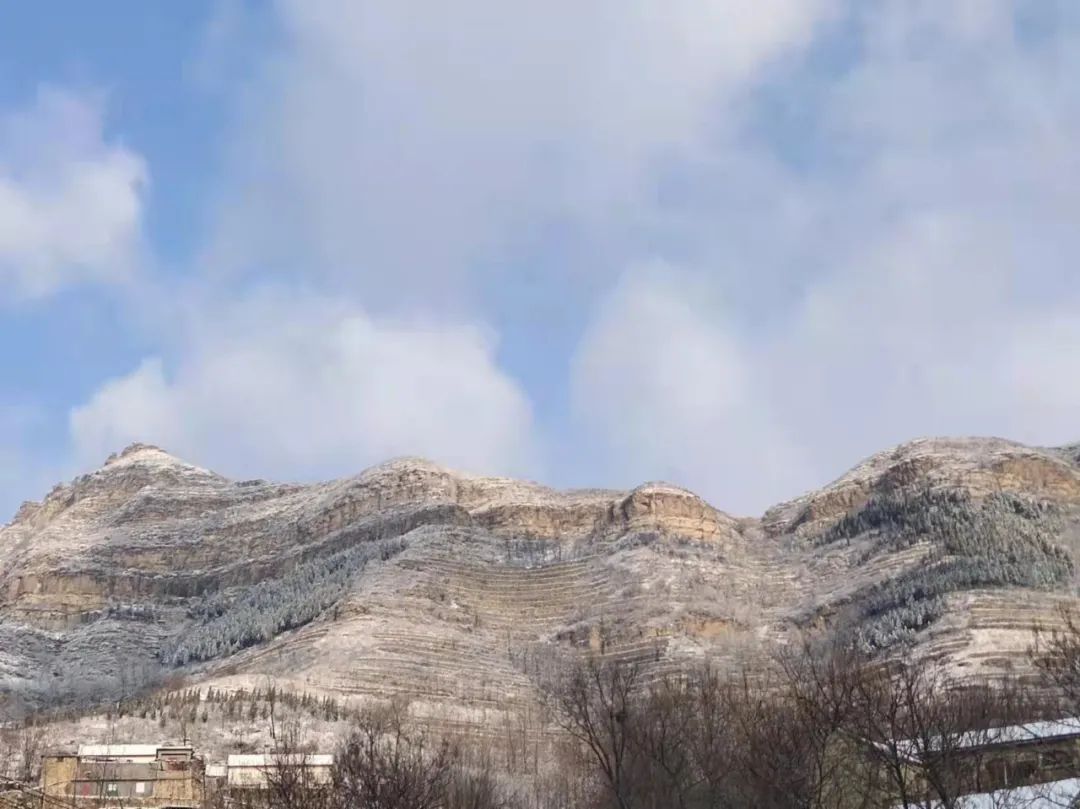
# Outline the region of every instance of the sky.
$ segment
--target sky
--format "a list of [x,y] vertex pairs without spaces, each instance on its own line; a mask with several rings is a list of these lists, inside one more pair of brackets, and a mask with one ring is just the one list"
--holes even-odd
[[419,455],[463,471],[524,477],[553,485],[627,487],[653,479],[684,485],[729,512],[749,515],[825,483],[873,452],[922,435],[994,435],[1046,446],[1080,440],[1080,6],[1071,0],[601,0],[574,2],[299,0],[92,4],[43,0],[0,9],[0,519],[137,440],[230,476],[309,481],[351,474],[394,456]]

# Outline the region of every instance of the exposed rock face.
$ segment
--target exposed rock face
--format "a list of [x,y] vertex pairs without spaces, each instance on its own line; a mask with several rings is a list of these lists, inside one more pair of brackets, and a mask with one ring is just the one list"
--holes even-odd
[[898,491],[928,488],[957,488],[981,497],[994,492],[1006,491],[1041,499],[1080,504],[1080,475],[1075,465],[1069,463],[1063,452],[1038,449],[999,439],[920,439],[872,456],[826,487],[769,510],[763,520],[770,533],[812,535],[822,526],[859,507],[875,492]]
[[[65,696],[65,691],[144,676],[160,660],[218,686],[239,685],[269,674],[297,688],[365,698],[405,695],[433,722],[481,725],[535,708],[538,684],[552,655],[579,647],[643,662],[659,672],[706,656],[719,660],[761,654],[798,629],[814,625],[848,633],[885,652],[907,643],[977,674],[1023,658],[1031,620],[1051,618],[1075,586],[1080,539],[1080,454],[1076,447],[1043,450],[995,439],[919,440],[873,456],[830,485],[769,510],[762,519],[734,519],[682,488],[654,482],[628,492],[593,490],[560,492],[531,483],[463,474],[417,459],[397,459],[343,480],[307,485],[231,480],[138,444],[109,459],[101,469],[52,490],[41,503],[27,503],[0,533],[0,688],[41,699]],[[907,589],[913,582],[924,600],[913,613]],[[280,600],[299,601],[282,611]]]
[[54,619],[98,611],[111,600],[174,596],[251,583],[274,574],[282,565],[354,541],[397,535],[423,524],[476,525],[501,538],[527,538],[567,544],[634,531],[657,531],[717,542],[736,536],[735,522],[688,491],[654,483],[627,494],[601,491],[559,492],[532,484],[457,474],[418,459],[394,460],[349,479],[307,486],[277,485],[258,481],[237,483],[183,462],[154,447],[135,445],[110,458],[99,470],[53,490],[41,504],[26,504],[0,535],[0,582],[6,611],[22,612],[30,622],[55,625]]

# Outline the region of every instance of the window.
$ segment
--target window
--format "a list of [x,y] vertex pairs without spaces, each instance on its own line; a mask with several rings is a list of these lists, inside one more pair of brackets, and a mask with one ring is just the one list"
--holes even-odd
[[107,795],[118,795],[119,791],[118,783],[107,783],[106,786],[106,791],[105,789]]
[[1004,760],[997,758],[989,762],[986,768],[989,773],[990,779],[990,783],[995,788],[1009,785],[1009,775],[1005,770],[1005,765]]
[[136,795],[144,795],[146,791],[146,786],[145,782],[136,782],[134,789]]
[[1038,764],[1037,760],[1025,756],[1009,762],[1008,768],[1010,781],[1009,786],[1023,785],[1030,782],[1035,776],[1038,770]]
[[1039,754],[1039,764],[1041,768],[1052,769],[1059,769],[1068,768],[1073,765],[1073,758],[1070,751],[1058,749],[1045,751]]

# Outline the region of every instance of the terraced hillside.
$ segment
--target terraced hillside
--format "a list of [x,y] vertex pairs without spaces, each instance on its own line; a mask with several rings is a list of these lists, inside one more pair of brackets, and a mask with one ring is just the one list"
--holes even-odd
[[1075,449],[1037,449],[992,439],[919,440],[872,457],[835,482],[752,519],[735,519],[676,486],[649,483],[631,491],[554,491],[534,484],[466,475],[411,458],[390,462],[347,479],[312,486],[229,480],[143,445],[131,446],[91,474],[55,488],[41,503],[28,503],[0,533],[0,695],[31,703],[100,697],[175,673],[216,688],[247,688],[273,677],[286,689],[336,695],[352,702],[400,697],[434,726],[497,734],[540,712],[539,690],[562,658],[588,649],[610,658],[634,659],[655,678],[695,660],[736,661],[762,655],[808,626],[843,633],[872,651],[932,654],[977,677],[1024,663],[1033,622],[1051,623],[1076,592],[1080,546],[1080,464]]

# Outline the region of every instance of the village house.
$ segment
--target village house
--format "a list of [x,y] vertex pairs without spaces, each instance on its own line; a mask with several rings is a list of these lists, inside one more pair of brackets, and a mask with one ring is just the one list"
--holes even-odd
[[276,776],[288,772],[293,783],[315,787],[329,785],[334,758],[327,754],[280,754],[272,753],[229,755],[224,764],[205,764],[190,745],[150,744],[122,744],[118,745],[81,745],[77,753],[50,754],[43,757],[41,792],[46,800],[59,800],[74,807],[130,807],[134,809],[194,809],[203,805],[206,798],[217,794],[266,789]]
[[204,769],[204,794],[207,800],[208,805],[212,805],[214,797],[225,791],[227,780],[227,768],[225,764],[215,764],[207,763]]
[[325,786],[330,783],[334,757],[328,754],[304,754],[300,753],[286,754],[265,753],[263,754],[234,754],[227,757],[225,769],[226,773],[226,785],[229,790],[266,789],[277,773],[287,769],[293,773],[290,777],[298,783],[307,786]]
[[877,744],[873,746],[879,755],[886,755],[888,750],[894,750],[909,768],[911,785],[918,785],[920,774],[928,770],[944,774],[954,772],[958,774],[957,782],[968,785],[967,792],[988,796],[1023,792],[1034,786],[1054,784],[1058,791],[1066,785],[1080,784],[1080,718],[1053,719],[963,733],[947,739],[931,739],[920,743],[905,740],[894,745]]
[[42,757],[42,792],[46,799],[57,799],[76,807],[87,806],[122,805],[139,809],[194,809],[203,803],[203,763],[190,745],[174,744],[120,744],[116,745],[81,745],[76,754],[52,754]]

